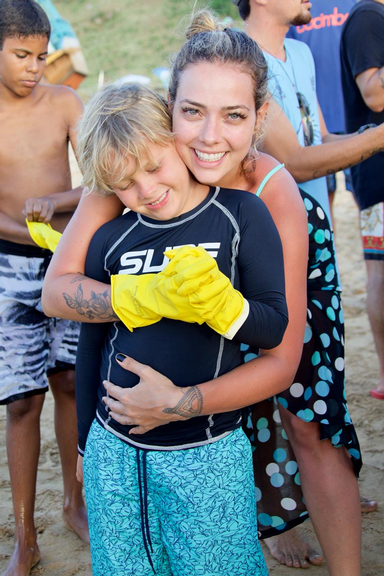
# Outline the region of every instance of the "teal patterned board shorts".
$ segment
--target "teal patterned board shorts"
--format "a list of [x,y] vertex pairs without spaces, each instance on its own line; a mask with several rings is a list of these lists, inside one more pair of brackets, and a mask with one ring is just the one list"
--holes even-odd
[[251,447],[243,431],[236,430],[217,442],[191,449],[172,451],[141,451],[125,443],[94,421],[87,440],[84,461],[84,477],[90,534],[93,576],[151,576],[155,573],[160,576],[267,576],[267,570],[258,539],[255,495]]

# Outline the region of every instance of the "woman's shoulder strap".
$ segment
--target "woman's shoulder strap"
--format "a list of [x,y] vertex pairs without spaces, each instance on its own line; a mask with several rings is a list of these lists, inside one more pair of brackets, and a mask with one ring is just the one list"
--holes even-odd
[[263,179],[258,189],[255,194],[256,196],[260,196],[265,186],[271,177],[278,171],[285,166],[283,165],[285,164],[279,164],[269,171]]

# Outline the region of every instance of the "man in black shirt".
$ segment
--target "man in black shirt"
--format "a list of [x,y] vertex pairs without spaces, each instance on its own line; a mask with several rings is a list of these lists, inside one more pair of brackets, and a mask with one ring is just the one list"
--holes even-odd
[[[347,132],[361,132],[384,122],[384,0],[363,0],[352,10],[344,28],[341,43],[341,61]],[[371,390],[371,396],[384,400],[384,213],[384,185],[383,181],[384,159],[383,151],[352,167],[352,175],[355,197],[361,212],[361,228],[364,254],[367,272],[367,310],[379,359],[379,377],[377,389]]]

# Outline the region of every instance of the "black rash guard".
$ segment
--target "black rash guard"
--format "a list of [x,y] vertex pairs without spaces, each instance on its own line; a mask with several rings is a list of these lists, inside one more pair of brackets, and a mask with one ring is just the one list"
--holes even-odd
[[185,245],[202,246],[215,258],[220,269],[249,302],[250,310],[248,317],[233,339],[228,341],[206,325],[192,324],[165,318],[150,326],[129,331],[122,322],[102,324],[83,324],[78,348],[76,370],[76,392],[79,433],[79,453],[83,454],[89,429],[95,416],[100,424],[127,443],[144,449],[167,450],[184,449],[215,441],[240,426],[241,415],[239,410],[170,423],[156,428],[142,435],[129,435],[130,426],[122,425],[112,419],[101,399],[107,394],[101,382],[106,379],[121,387],[134,387],[138,382],[138,377],[120,367],[114,358],[118,352],[125,353],[165,375],[177,386],[184,387],[203,383],[229,371],[241,364],[240,342],[266,349],[276,347],[282,340],[288,321],[284,290],[283,258],[280,238],[269,212],[261,200],[248,192],[216,188],[211,188],[207,197],[200,205],[176,218],[166,221],[153,220],[131,211],[104,225],[96,232],[90,244],[85,270],[87,276],[109,284],[111,274],[127,273],[132,274],[158,273],[165,267],[168,261],[163,254],[165,250]]

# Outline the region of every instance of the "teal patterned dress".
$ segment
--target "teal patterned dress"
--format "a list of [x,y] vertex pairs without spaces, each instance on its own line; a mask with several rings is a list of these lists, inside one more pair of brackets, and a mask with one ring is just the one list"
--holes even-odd
[[[300,475],[294,454],[282,425],[278,405],[282,406],[304,421],[319,423],[321,439],[330,439],[335,448],[346,446],[351,458],[357,476],[362,464],[359,442],[348,410],[345,389],[344,364],[344,324],[339,281],[332,232],[328,217],[317,201],[304,191],[300,190],[308,215],[309,244],[307,321],[302,358],[293,383],[289,388],[275,397],[257,404],[244,413],[244,427],[252,443],[258,512],[258,524],[262,539],[278,534],[300,523],[308,517],[300,485]],[[244,362],[256,357],[258,352],[243,344]]]

